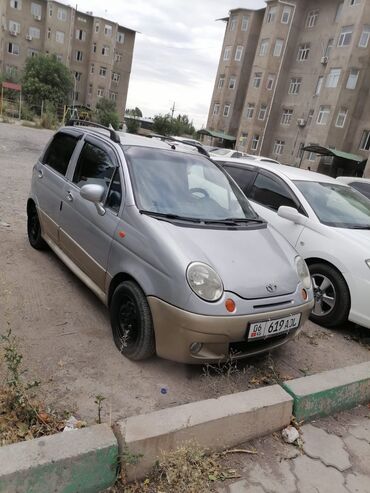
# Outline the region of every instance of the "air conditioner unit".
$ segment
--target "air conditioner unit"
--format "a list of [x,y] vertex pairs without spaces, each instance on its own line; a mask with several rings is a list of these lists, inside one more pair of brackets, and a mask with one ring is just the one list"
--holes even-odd
[[32,39],[32,36],[29,34],[26,35],[26,40],[31,41],[32,41],[33,37]]
[[325,64],[324,65],[328,63],[328,58],[327,56],[323,56],[321,59],[321,64]]
[[17,34],[17,31],[13,30],[11,30],[10,29],[9,34],[13,36],[17,36],[18,32]]
[[38,21],[41,21],[41,16],[35,15],[34,14],[34,19]]
[[303,127],[306,125],[306,120],[302,118],[298,119],[297,122],[298,126]]

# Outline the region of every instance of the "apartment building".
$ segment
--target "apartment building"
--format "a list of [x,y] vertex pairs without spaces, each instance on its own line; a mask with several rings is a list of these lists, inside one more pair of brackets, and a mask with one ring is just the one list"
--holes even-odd
[[28,57],[42,53],[53,54],[71,70],[74,80],[74,93],[73,98],[76,104],[94,107],[100,98],[105,97],[115,101],[121,117],[124,117],[135,39],[135,31],[103,18],[93,16],[92,12],[81,12],[69,6],[55,1],[32,0],[0,0],[0,72],[16,73],[22,70]]
[[[314,152],[303,152],[304,147],[311,145],[329,149],[333,153],[340,151],[351,155],[354,160],[365,161],[369,158],[370,139],[370,2],[366,0],[315,0],[297,1],[269,0],[265,9],[257,11],[242,9],[232,10],[227,20],[224,41],[207,124],[207,131],[222,133],[235,138],[235,146],[242,151],[273,157],[281,162],[314,170],[323,168],[333,158],[321,157]],[[233,88],[223,86],[220,81],[227,73],[238,74]],[[366,165],[365,175],[370,176],[370,164]],[[242,22],[249,27],[242,32]]]

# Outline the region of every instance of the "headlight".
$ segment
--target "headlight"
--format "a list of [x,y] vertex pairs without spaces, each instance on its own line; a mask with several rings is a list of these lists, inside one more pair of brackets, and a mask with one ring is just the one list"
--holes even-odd
[[302,283],[304,287],[304,288],[309,289],[312,287],[311,280],[310,272],[309,271],[306,263],[303,259],[302,257],[298,256],[295,258],[295,262],[298,276]]
[[194,262],[189,265],[186,274],[188,283],[193,291],[202,299],[211,302],[219,301],[223,293],[223,284],[219,276],[211,267],[206,264],[198,262]]
[[366,259],[368,260],[365,260],[365,262],[370,269],[370,259]]

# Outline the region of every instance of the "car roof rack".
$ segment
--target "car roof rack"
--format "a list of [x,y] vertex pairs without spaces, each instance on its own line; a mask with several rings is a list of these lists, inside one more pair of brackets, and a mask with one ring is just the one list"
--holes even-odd
[[117,132],[113,129],[97,123],[89,121],[76,119],[70,119],[66,124],[66,126],[80,126],[93,127],[103,129],[109,132],[110,134],[110,139],[115,143],[121,143],[121,141],[119,136]]
[[195,143],[185,142],[174,137],[167,136],[163,136],[158,134],[151,134],[153,135],[148,135],[148,137],[153,138],[158,138],[163,141],[165,142],[167,141],[169,145],[172,142],[176,142],[185,145],[191,146],[196,148],[200,154],[202,154],[208,157],[210,157],[209,153],[200,145]]

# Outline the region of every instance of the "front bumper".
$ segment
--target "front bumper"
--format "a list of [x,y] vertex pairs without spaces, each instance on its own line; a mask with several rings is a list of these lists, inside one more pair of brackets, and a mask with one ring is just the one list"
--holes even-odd
[[[276,348],[291,340],[306,320],[314,304],[313,300],[304,304],[284,309],[255,314],[232,316],[215,316],[201,315],[185,311],[175,307],[155,297],[148,297],[154,325],[157,355],[163,358],[183,363],[198,364],[225,361],[231,356],[238,359],[262,353]],[[297,314],[302,313],[299,327],[290,332],[266,339],[253,341],[246,340],[247,323],[275,319]],[[190,345],[195,342],[199,342],[204,345],[198,354],[191,354]]]

